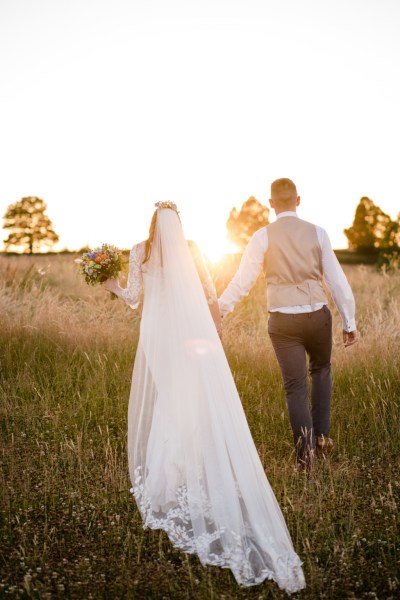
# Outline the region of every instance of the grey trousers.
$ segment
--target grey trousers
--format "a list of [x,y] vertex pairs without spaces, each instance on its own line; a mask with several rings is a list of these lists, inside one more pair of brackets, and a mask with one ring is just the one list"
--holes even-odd
[[[298,460],[303,460],[308,454],[309,450],[315,448],[315,436],[328,435],[330,424],[330,407],[332,391],[331,366],[332,336],[332,319],[329,307],[325,306],[316,312],[291,315],[275,312],[269,313],[268,329],[270,338],[281,369],[292,431]],[[311,413],[309,407],[308,392],[307,355],[309,360],[309,371],[311,379]]]

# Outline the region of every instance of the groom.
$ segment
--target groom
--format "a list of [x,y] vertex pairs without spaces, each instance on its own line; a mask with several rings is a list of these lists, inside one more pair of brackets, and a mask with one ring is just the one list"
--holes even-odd
[[[355,322],[355,306],[353,294],[342,269],[333,251],[327,234],[323,228],[299,219],[295,210],[300,203],[295,184],[289,179],[282,178],[272,182],[270,204],[276,214],[276,221],[257,231],[251,239],[244,253],[238,270],[219,300],[220,311],[222,316],[232,311],[236,303],[248,293],[263,267],[267,286],[267,301],[269,314],[268,332],[281,369],[298,465],[307,469],[311,466],[315,449],[324,452],[332,451],[334,443],[328,436],[330,424],[330,406],[332,391],[331,367],[332,333],[332,322],[326,294],[322,282],[323,278],[330,291],[342,318],[344,346],[348,347],[356,342],[358,337]],[[311,413],[309,407],[306,355],[311,379]]]

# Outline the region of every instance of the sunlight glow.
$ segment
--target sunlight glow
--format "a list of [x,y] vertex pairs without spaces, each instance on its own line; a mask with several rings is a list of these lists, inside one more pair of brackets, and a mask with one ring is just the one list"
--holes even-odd
[[218,263],[226,254],[230,254],[240,252],[236,246],[236,245],[221,237],[222,238],[212,239],[202,242],[200,242],[199,246],[203,254],[213,263]]

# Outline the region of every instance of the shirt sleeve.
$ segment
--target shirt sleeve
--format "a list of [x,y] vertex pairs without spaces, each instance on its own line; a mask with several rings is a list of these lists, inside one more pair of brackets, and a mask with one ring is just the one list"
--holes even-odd
[[144,258],[144,251],[145,247],[143,243],[136,245],[131,249],[129,263],[129,270],[127,287],[122,289],[121,293],[121,297],[131,308],[135,309],[138,307],[143,286],[143,281],[141,268]]
[[231,312],[232,312],[237,302],[247,295],[257,278],[263,267],[265,253],[267,249],[268,241],[266,229],[264,228],[255,233],[250,240],[243,254],[238,270],[219,299],[219,306],[222,317]]
[[356,330],[355,313],[355,300],[351,288],[340,264],[332,248],[328,235],[324,229],[317,227],[317,231],[322,253],[322,263],[324,279],[331,293],[342,319],[343,326],[343,330],[347,332]]

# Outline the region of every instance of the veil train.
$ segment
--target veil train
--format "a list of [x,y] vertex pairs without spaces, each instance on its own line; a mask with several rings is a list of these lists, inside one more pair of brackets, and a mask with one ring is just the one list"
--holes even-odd
[[218,335],[177,213],[169,208],[159,208],[150,259],[142,265],[144,299],[139,342],[134,366],[128,416],[128,450],[132,491],[146,527],[165,529],[173,545],[189,553],[196,553],[203,564],[230,568],[239,585],[251,586],[270,578],[290,594],[305,587],[301,562],[294,550],[283,516],[266,476],[253,441],[230,369]]

